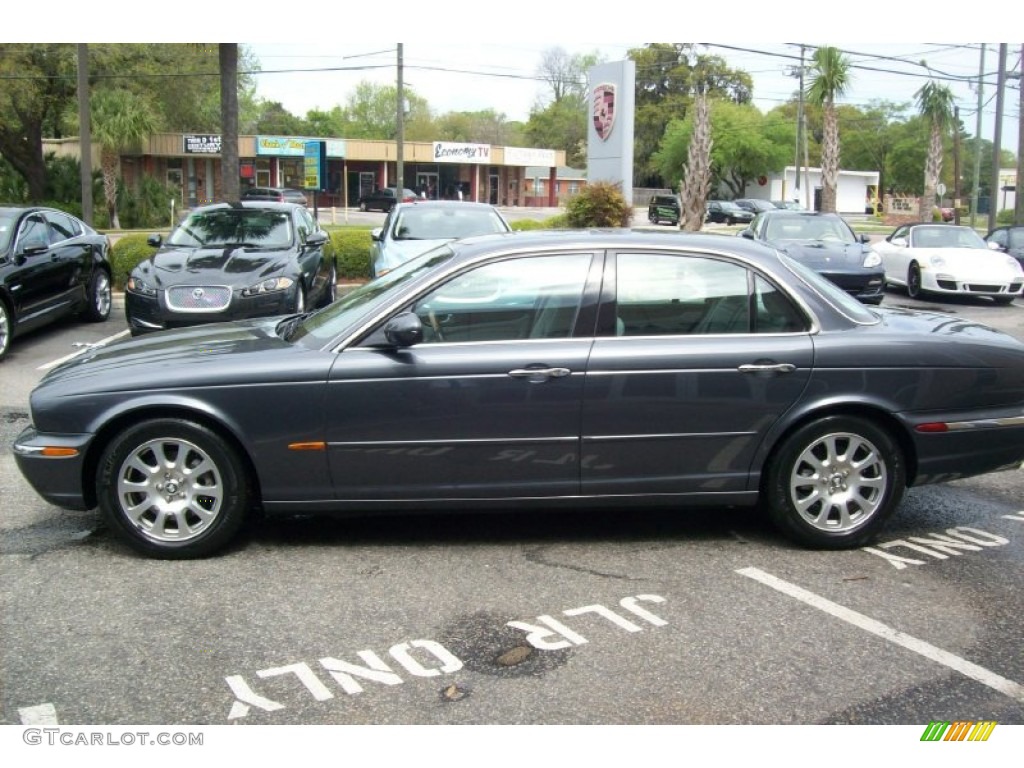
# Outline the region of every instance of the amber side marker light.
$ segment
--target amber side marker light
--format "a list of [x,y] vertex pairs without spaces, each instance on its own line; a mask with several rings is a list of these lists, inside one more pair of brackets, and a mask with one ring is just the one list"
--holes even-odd
[[325,451],[327,446],[325,442],[315,441],[313,442],[302,442],[292,443],[288,445],[288,449],[294,451]]
[[77,456],[79,452],[76,448],[49,446],[42,449],[41,455],[47,457],[68,457]]

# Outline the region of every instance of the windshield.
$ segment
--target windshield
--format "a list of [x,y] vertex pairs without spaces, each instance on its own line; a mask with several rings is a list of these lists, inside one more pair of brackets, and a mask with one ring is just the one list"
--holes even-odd
[[972,248],[987,249],[989,245],[973,230],[966,227],[958,227],[946,225],[914,227],[911,231],[911,247],[924,248]]
[[858,323],[865,324],[875,324],[879,319],[859,301],[814,270],[784,254],[780,253],[780,259],[787,267],[805,282],[811,285],[817,292],[821,294],[846,316]]
[[371,314],[389,301],[390,297],[404,286],[453,256],[453,251],[445,244],[435,248],[403,264],[340,298],[326,308],[307,317],[300,323],[289,329],[287,340],[318,349],[323,348],[361,318]]
[[456,239],[479,235],[508,232],[508,228],[495,210],[489,209],[472,208],[455,206],[442,208],[412,205],[399,211],[393,230],[394,240]]
[[172,232],[166,241],[167,245],[192,248],[222,248],[230,246],[256,248],[287,248],[292,245],[293,237],[290,214],[285,211],[256,209],[224,208],[192,213]]
[[844,222],[836,218],[813,216],[784,216],[771,219],[768,223],[766,229],[766,238],[773,240],[830,241],[852,244],[857,242],[855,235]]

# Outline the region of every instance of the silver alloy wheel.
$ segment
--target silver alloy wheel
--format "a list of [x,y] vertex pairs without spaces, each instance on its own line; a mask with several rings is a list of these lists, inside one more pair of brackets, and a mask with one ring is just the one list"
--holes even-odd
[[177,438],[153,439],[138,446],[123,461],[117,472],[117,498],[121,513],[143,536],[157,543],[188,541],[202,535],[212,526],[223,506],[226,492],[219,468],[207,453],[191,442]]
[[861,435],[845,432],[825,434],[805,448],[794,464],[789,481],[790,500],[800,517],[808,524],[821,531],[842,532],[854,530],[872,519],[884,502],[889,480],[886,464],[877,447]]
[[7,312],[4,302],[0,299],[0,357],[3,357],[6,352],[11,339],[11,327],[10,318]]
[[97,275],[95,285],[95,291],[93,297],[95,313],[100,317],[105,317],[109,315],[111,307],[112,297],[112,292],[110,280],[105,272],[101,271]]

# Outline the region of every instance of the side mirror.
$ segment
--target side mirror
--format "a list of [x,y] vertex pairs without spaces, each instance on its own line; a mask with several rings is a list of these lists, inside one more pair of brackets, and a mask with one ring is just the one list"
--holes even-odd
[[408,347],[423,342],[423,326],[418,316],[412,312],[404,312],[395,316],[385,325],[384,334],[389,343],[397,347]]
[[306,247],[319,247],[325,244],[328,239],[328,235],[325,231],[319,230],[308,235],[306,241]]
[[999,252],[1006,252],[1007,248],[994,241],[987,241],[988,249]]
[[147,239],[147,245],[152,247],[159,248],[162,244],[163,240],[162,235],[158,234],[151,234]]
[[907,247],[908,243],[907,239],[903,237],[894,238],[890,241],[892,245],[899,247]]
[[373,241],[380,241],[382,234],[382,228],[375,228],[371,230],[370,236]]
[[858,240],[863,244],[870,244],[870,236],[866,234],[860,234]]
[[755,239],[753,231],[749,229],[743,229],[736,234],[741,237],[748,239],[753,240]]

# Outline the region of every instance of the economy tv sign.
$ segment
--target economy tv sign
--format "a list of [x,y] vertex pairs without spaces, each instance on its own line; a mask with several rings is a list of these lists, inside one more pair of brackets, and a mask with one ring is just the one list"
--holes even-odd
[[997,724],[997,721],[931,721],[925,730],[920,740],[925,741],[987,741]]

